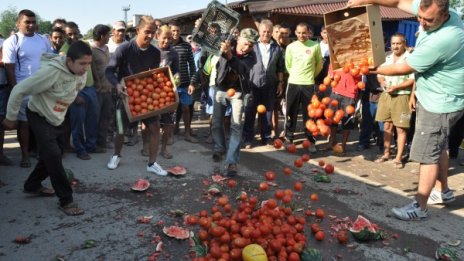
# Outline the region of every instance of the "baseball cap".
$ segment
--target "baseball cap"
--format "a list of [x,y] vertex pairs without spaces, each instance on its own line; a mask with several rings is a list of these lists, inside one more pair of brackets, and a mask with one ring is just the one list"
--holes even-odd
[[126,25],[125,22],[121,21],[117,21],[113,23],[113,29],[117,30],[126,29]]
[[240,33],[240,37],[244,38],[250,42],[250,43],[254,44],[256,43],[259,36],[258,33],[255,29],[249,28],[243,28]]

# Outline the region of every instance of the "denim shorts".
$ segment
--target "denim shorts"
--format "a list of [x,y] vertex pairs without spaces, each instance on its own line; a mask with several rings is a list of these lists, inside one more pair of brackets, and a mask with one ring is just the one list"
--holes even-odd
[[180,86],[177,89],[177,90],[179,97],[180,104],[185,105],[190,105],[193,103],[193,99],[192,95],[189,95],[188,92],[188,87],[184,87]]
[[7,105],[10,92],[7,87],[3,86],[0,86],[0,117],[3,118],[5,117],[6,113]]
[[448,149],[448,140],[451,127],[461,118],[464,113],[464,110],[450,113],[435,113],[427,111],[418,101],[416,107],[416,119],[415,128],[410,155],[411,160],[425,164],[438,164],[442,151]]

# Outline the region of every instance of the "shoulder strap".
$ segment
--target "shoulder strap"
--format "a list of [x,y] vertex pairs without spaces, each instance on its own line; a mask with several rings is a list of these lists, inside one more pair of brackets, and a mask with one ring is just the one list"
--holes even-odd
[[19,54],[20,47],[19,42],[19,38],[16,32],[14,35],[16,40],[16,44],[14,45],[16,45],[15,50],[16,48],[16,56],[17,62],[16,62],[18,66],[18,71],[22,70],[21,69],[20,59]]

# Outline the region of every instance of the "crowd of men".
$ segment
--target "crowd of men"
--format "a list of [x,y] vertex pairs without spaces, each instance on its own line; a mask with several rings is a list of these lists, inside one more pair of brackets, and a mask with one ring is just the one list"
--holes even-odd
[[[75,202],[61,162],[62,153],[72,151],[82,160],[91,160],[90,153],[106,153],[109,148],[114,150],[107,165],[108,169],[116,169],[120,164],[123,145],[135,145],[140,125],[142,130],[142,155],[148,157],[147,171],[162,176],[168,172],[156,162],[158,154],[167,159],[174,157],[167,148],[173,141],[173,133],[179,133],[180,119],[184,122],[184,140],[194,143],[200,142],[191,128],[194,91],[203,92],[206,113],[210,114],[210,140],[212,144],[212,159],[217,162],[225,161],[227,175],[233,177],[239,173],[240,150],[256,146],[255,133],[259,133],[261,145],[272,145],[275,139],[283,139],[288,144],[295,142],[297,132],[304,132],[304,138],[310,141],[309,151],[317,154],[316,137],[298,121],[300,112],[305,123],[309,117],[306,109],[314,95],[339,100],[335,109],[362,104],[362,114],[358,150],[369,149],[372,137],[383,153],[375,162],[380,164],[391,160],[394,168],[404,168],[405,156],[420,163],[420,180],[416,201],[402,208],[393,208],[394,216],[404,220],[421,220],[427,218],[427,205],[453,202],[454,196],[447,183],[448,156],[457,157],[464,127],[464,34],[462,24],[454,11],[449,11],[448,0],[398,0],[388,2],[388,6],[397,7],[417,15],[421,28],[414,51],[408,51],[405,36],[397,32],[390,37],[391,52],[387,54],[386,63],[360,78],[368,86],[363,90],[358,89],[356,77],[341,70],[335,71],[330,67],[329,47],[325,27],[320,30],[321,41],[315,41],[314,28],[303,21],[294,27],[295,41],[290,40],[291,28],[286,24],[275,25],[269,20],[261,20],[257,29],[245,28],[235,33],[233,40],[220,43],[221,55],[209,54],[189,38],[183,39],[180,25],[174,22],[165,25],[150,16],[143,16],[136,28],[136,35],[128,40],[126,24],[122,21],[115,22],[112,27],[100,24],[94,27],[91,41],[81,41],[79,26],[74,22],[56,19],[48,37],[38,34],[35,14],[28,10],[19,11],[17,22],[18,31],[1,43],[2,65],[0,72],[0,120],[3,124],[0,135],[0,164],[5,165],[15,164],[3,154],[4,129],[17,129],[22,156],[19,166],[29,169],[31,153],[37,154],[38,162],[24,185],[24,192],[48,196],[58,195],[61,209],[68,215],[79,215],[85,212]],[[120,83],[125,76],[169,65],[177,82],[179,106],[176,112],[145,118],[140,122],[130,123],[121,100],[126,91]],[[342,133],[341,148],[345,151],[350,132],[359,126],[350,115],[345,115],[338,124],[333,123],[328,141],[329,149],[337,145],[337,131]],[[340,78],[337,84],[320,93],[317,87],[327,75],[332,77],[336,74]],[[371,3],[386,4],[380,0],[349,0],[348,7]],[[54,189],[43,187],[41,183],[49,176]],[[283,132],[279,127],[279,113],[284,115]],[[396,137],[396,155],[392,157],[393,137]],[[260,105],[266,108],[257,115]],[[259,121],[255,129],[255,118]]]

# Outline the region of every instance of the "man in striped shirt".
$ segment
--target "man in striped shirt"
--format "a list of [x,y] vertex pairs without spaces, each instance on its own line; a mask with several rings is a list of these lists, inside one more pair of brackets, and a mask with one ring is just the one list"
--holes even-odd
[[180,26],[176,23],[169,23],[173,40],[172,45],[173,47],[179,55],[179,82],[177,85],[177,89],[179,96],[180,103],[177,112],[175,129],[178,130],[181,114],[184,121],[185,131],[185,140],[194,143],[198,142],[197,138],[192,137],[191,124],[191,120],[193,112],[193,99],[192,94],[195,88],[196,82],[196,69],[193,57],[192,49],[190,43],[185,42],[180,36],[181,32]]

